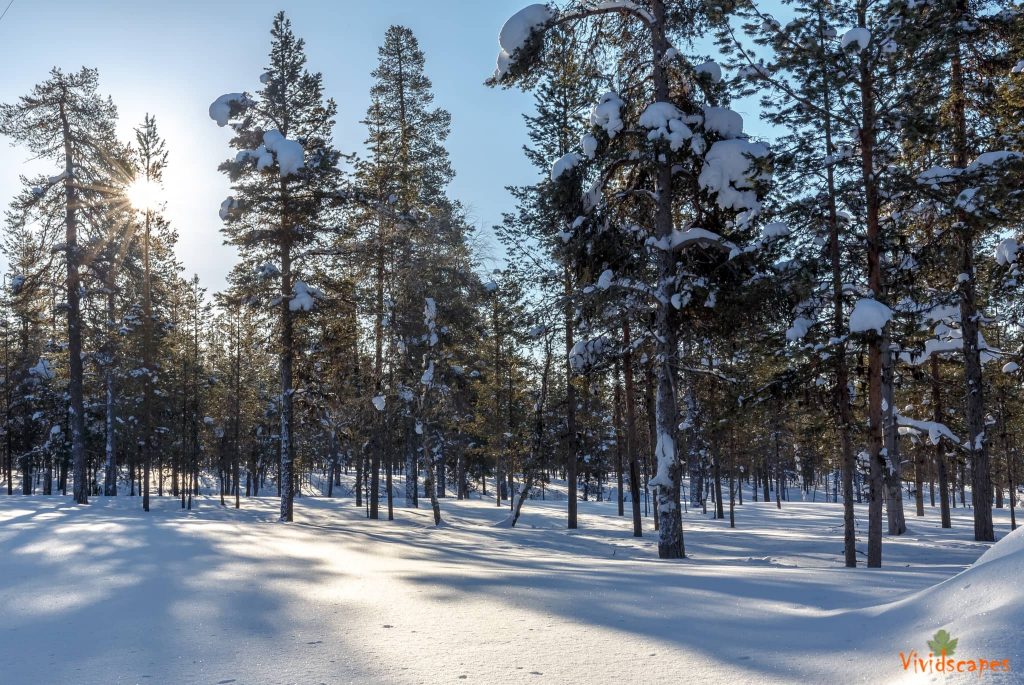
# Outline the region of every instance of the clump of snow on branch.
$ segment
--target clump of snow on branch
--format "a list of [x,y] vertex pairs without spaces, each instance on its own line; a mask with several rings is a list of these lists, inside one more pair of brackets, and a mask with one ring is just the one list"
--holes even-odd
[[742,116],[729,108],[705,106],[703,110],[704,114],[704,130],[716,132],[722,139],[731,139],[739,137],[742,133],[743,127]]
[[565,174],[572,171],[581,162],[581,157],[575,153],[567,153],[558,159],[552,166],[551,173],[550,172],[551,180],[556,182]]
[[309,311],[313,309],[316,301],[324,297],[324,293],[320,290],[307,284],[300,280],[295,282],[293,289],[293,294],[289,302],[289,309],[292,311]]
[[892,319],[893,313],[889,307],[882,303],[870,298],[863,298],[857,301],[850,316],[849,323],[851,333],[865,333],[869,331],[874,331],[881,335],[886,324]]
[[543,4],[532,4],[518,11],[507,20],[502,27],[499,34],[499,44],[500,48],[494,78],[499,79],[503,77],[515,63],[516,52],[525,46],[532,36],[533,32],[541,28],[556,16],[550,8]]
[[279,131],[274,130],[264,133],[264,147],[276,157],[280,170],[280,174],[282,178],[295,173],[304,167],[304,149],[299,142],[285,138]]
[[858,27],[850,30],[845,33],[841,40],[841,47],[844,51],[850,46],[856,46],[858,51],[861,51],[868,47],[871,40],[871,33],[867,28]]
[[54,377],[54,373],[50,364],[49,361],[44,358],[40,358],[35,366],[31,367],[29,370],[29,374],[37,379],[45,381],[52,380]]
[[601,96],[598,102],[591,111],[590,120],[592,125],[604,128],[609,138],[613,138],[625,128],[621,116],[621,110],[624,104],[616,92],[607,92]]
[[227,93],[217,98],[209,107],[209,116],[216,122],[219,127],[223,127],[227,125],[233,114],[255,103],[244,93]]
[[639,118],[639,125],[648,130],[648,139],[652,141],[662,139],[668,141],[671,149],[675,151],[680,149],[685,141],[689,140],[693,135],[691,130],[684,121],[684,114],[670,102],[653,102],[647,106]]
[[744,210],[754,215],[761,209],[756,190],[756,182],[768,179],[768,173],[759,168],[757,161],[768,157],[769,153],[767,146],[742,139],[716,141],[705,156],[705,161],[698,178],[698,186],[716,196],[717,205],[723,209]]
[[706,76],[710,79],[712,83],[719,83],[722,79],[722,67],[716,62],[712,61],[708,61],[694,67],[696,72],[700,76]]
[[238,203],[236,199],[229,196],[221,203],[219,211],[219,216],[221,220],[227,220],[232,210],[237,209],[238,207]]
[[996,246],[995,257],[997,263],[1002,266],[1006,266],[1016,262],[1019,246],[1017,240],[1010,238],[1003,240]]
[[372,399],[372,403],[375,408],[379,411],[384,411],[386,404],[386,400],[385,396],[381,395],[377,395]]
[[597,363],[608,346],[608,340],[602,336],[594,339],[577,341],[574,345],[570,352],[569,359],[570,367],[577,372],[581,372]]
[[589,159],[594,159],[598,145],[598,140],[592,135],[588,133],[581,138],[580,144],[585,156]]

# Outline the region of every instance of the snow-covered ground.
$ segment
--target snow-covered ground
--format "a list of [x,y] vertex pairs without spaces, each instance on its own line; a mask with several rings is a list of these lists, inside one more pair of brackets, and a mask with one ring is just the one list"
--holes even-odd
[[[983,562],[961,573],[990,546],[972,541],[970,511],[956,508],[951,532],[939,529],[937,509],[918,520],[909,509],[909,534],[885,541],[883,570],[843,569],[840,506],[820,503],[746,503],[737,509],[738,529],[691,512],[684,520],[688,561],[658,561],[653,530],[634,540],[627,520],[615,516],[615,502],[580,502],[580,529],[564,530],[564,501],[529,501],[517,529],[496,526],[508,513],[490,501],[441,500],[446,526],[429,527],[429,510],[396,509],[396,521],[369,521],[350,499],[299,498],[294,525],[275,523],[276,499],[243,500],[242,510],[222,509],[215,498],[201,497],[194,511],[183,512],[174,498],[156,499],[153,513],[140,512],[138,498],[98,498],[89,506],[74,506],[61,497],[0,497],[0,683],[212,683],[647,682],[744,683],[953,682],[903,671],[899,652],[927,657],[927,642],[942,627],[958,640],[957,659],[1010,659],[1013,673],[980,681],[1024,683],[1024,649],[1017,637],[1024,614],[1024,537],[1020,531],[998,544]],[[995,510],[998,538],[1008,533],[1008,511]],[[866,511],[858,506],[858,522],[863,528]]]

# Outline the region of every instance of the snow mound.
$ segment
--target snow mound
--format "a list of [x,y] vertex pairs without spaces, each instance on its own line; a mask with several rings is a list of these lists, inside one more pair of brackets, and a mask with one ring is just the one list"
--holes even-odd
[[[893,645],[899,645],[897,649],[924,651],[932,634],[941,629],[958,641],[954,659],[1002,661],[1007,658],[1015,671],[1024,657],[1024,647],[1019,639],[1020,617],[1024,615],[1024,589],[1019,580],[1024,574],[1024,529],[1018,529],[1003,538],[984,553],[976,562],[954,577],[896,602],[883,606],[878,618],[888,625]],[[951,674],[961,682],[978,682],[978,673]]]

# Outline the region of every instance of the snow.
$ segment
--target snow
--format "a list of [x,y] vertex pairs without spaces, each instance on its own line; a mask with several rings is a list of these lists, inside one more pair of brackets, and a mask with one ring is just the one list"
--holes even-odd
[[581,137],[580,144],[585,156],[589,159],[594,159],[598,145],[597,139],[592,135],[588,133]]
[[671,150],[676,151],[682,147],[683,143],[692,137],[692,132],[685,122],[683,113],[671,103],[658,101],[649,104],[641,114],[638,122],[640,126],[649,130],[648,139],[653,140],[663,139],[669,142]]
[[238,208],[238,203],[236,199],[229,196],[221,203],[219,211],[219,216],[221,220],[227,220],[230,215],[232,210]]
[[552,181],[556,182],[565,174],[571,171],[582,161],[580,156],[575,153],[567,153],[553,163],[550,174]]
[[307,284],[304,281],[298,280],[294,283],[292,296],[289,302],[289,309],[292,311],[308,311],[313,310],[316,300],[324,298],[324,293],[318,289]]
[[219,127],[223,127],[227,125],[232,115],[232,111],[252,104],[252,102],[245,93],[228,93],[218,97],[209,107],[209,116],[216,122]]
[[379,411],[384,411],[386,404],[386,400],[385,396],[381,395],[376,395],[372,400],[373,406]]
[[865,28],[858,27],[851,29],[844,34],[841,40],[841,47],[844,51],[849,46],[853,45],[857,47],[858,51],[864,50],[869,44],[871,40],[871,32]]
[[653,16],[648,10],[629,0],[603,0],[595,5],[594,9],[600,10],[621,8],[626,9],[636,14],[642,18],[649,24],[653,24],[655,20]]
[[274,154],[280,168],[280,174],[282,178],[294,174],[304,166],[304,149],[299,142],[285,138],[278,130],[272,130],[265,133],[263,137],[265,149]]
[[809,318],[801,316],[796,318],[793,322],[792,326],[786,331],[786,339],[794,342],[803,339],[809,331],[810,327],[817,323],[817,322]]
[[29,374],[36,378],[46,381],[54,379],[54,373],[48,360],[44,358],[39,358],[38,363],[29,369]]
[[605,269],[600,275],[596,284],[597,289],[606,290],[610,287],[614,275],[611,269]]
[[716,132],[723,139],[737,138],[742,134],[743,124],[742,116],[729,108],[705,106],[703,110],[704,114],[704,130]]
[[1004,266],[1012,264],[1016,261],[1019,248],[1018,242],[1012,238],[1008,238],[1003,240],[996,246],[995,257],[997,263]]
[[932,421],[919,421],[898,413],[896,414],[897,426],[912,428],[928,434],[930,442],[934,445],[938,445],[941,439],[945,438],[954,445],[959,445],[961,441],[956,436],[947,426],[941,423]]
[[864,333],[872,330],[881,335],[886,324],[891,320],[893,313],[891,309],[884,304],[873,299],[863,298],[857,301],[850,316],[849,323],[851,333]]
[[625,127],[621,117],[621,110],[624,104],[616,92],[607,92],[601,96],[598,102],[591,111],[590,118],[591,124],[604,129],[610,138],[614,138]]
[[763,227],[762,232],[762,240],[766,242],[785,237],[790,235],[790,230],[787,224],[783,222],[770,222]]
[[[683,514],[689,561],[658,562],[651,518],[644,518],[644,538],[631,537],[629,519],[616,516],[613,502],[579,502],[580,529],[564,530],[564,486],[552,484],[545,500],[528,500],[517,528],[497,527],[508,511],[490,500],[442,500],[448,528],[432,528],[430,510],[396,508],[394,522],[368,520],[350,498],[304,497],[295,500],[295,524],[276,524],[276,498],[243,498],[241,510],[220,507],[216,497],[199,496],[192,511],[182,511],[174,497],[153,497],[153,512],[141,513],[136,498],[97,498],[87,507],[56,497],[0,497],[0,590],[5,638],[0,644],[5,683],[73,682],[79,685],[138,682],[579,682],[584,668],[590,682],[655,682],[669,671],[708,685],[849,682],[852,667],[862,682],[911,682],[900,665],[899,651],[926,652],[926,642],[941,627],[959,639],[958,655],[1023,660],[1018,621],[1024,610],[1019,580],[1024,571],[1024,533],[1008,534],[1008,510],[994,510],[998,544],[974,543],[970,509],[952,509],[953,529],[941,530],[936,507],[918,519],[908,510],[910,533],[884,539],[883,569],[842,570],[842,506],[816,502],[750,502],[737,507],[737,529],[693,511]],[[866,525],[866,505],[854,506],[859,531]]]
[[541,28],[555,16],[551,9],[543,4],[533,4],[523,8],[510,17],[501,28],[499,35],[499,43],[500,49],[497,59],[497,65],[494,74],[495,79],[501,79],[514,64],[515,53],[526,45],[534,31]]
[[695,67],[695,70],[698,75],[705,75],[710,79],[712,83],[719,83],[722,79],[722,68],[717,62],[711,61],[707,61]]
[[1024,159],[1024,153],[1003,150],[1001,151],[991,151],[980,154],[977,158],[968,165],[965,170],[968,173],[975,173],[983,170],[987,167],[999,166],[1009,162]]
[[1018,371],[1020,367],[1016,362],[1011,361],[1003,365],[1002,369],[1001,369],[1003,373],[1014,373]]
[[698,186],[716,196],[718,206],[723,209],[747,210],[756,212],[760,207],[754,184],[765,177],[765,173],[756,168],[756,160],[767,157],[769,153],[768,149],[763,143],[755,143],[742,139],[716,141],[706,154],[704,163],[698,178]]

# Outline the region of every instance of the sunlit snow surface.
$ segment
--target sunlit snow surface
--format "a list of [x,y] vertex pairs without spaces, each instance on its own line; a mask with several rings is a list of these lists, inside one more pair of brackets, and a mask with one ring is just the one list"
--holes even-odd
[[[196,683],[665,682],[666,672],[698,683],[918,682],[901,670],[898,651],[927,651],[926,641],[941,627],[950,631],[962,656],[1010,658],[1024,673],[1024,654],[1016,636],[1024,610],[1019,580],[1024,576],[1024,537],[1019,533],[995,549],[1004,552],[956,577],[990,546],[973,541],[969,510],[953,509],[953,530],[939,529],[937,508],[919,520],[908,502],[909,534],[885,540],[883,570],[842,569],[841,506],[819,503],[752,503],[737,507],[737,530],[693,512],[684,515],[688,561],[658,561],[649,517],[643,539],[632,539],[628,519],[616,517],[614,503],[580,502],[580,529],[564,530],[564,499],[528,502],[516,529],[496,526],[508,513],[490,500],[441,500],[446,527],[429,527],[430,512],[396,508],[396,521],[368,521],[346,492],[338,500],[304,497],[296,501],[295,524],[276,524],[277,499],[243,500],[242,510],[222,509],[217,498],[203,496],[189,513],[172,498],[156,498],[152,514],[140,512],[138,498],[97,499],[81,508],[60,497],[0,497],[0,683]],[[1008,532],[1008,510],[995,510],[997,537]],[[857,529],[866,530],[866,510],[857,506]]]

